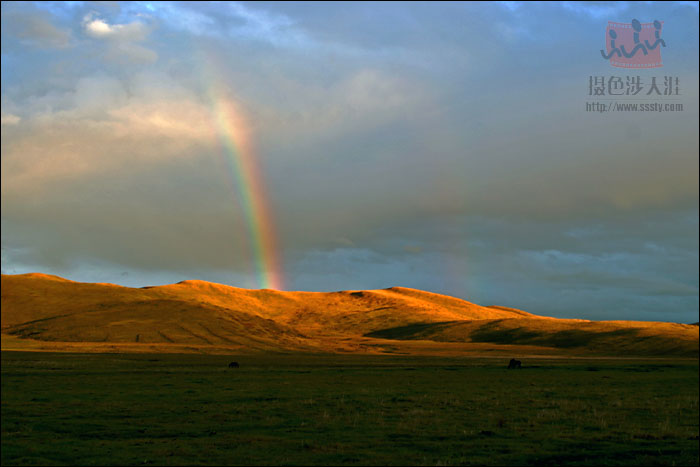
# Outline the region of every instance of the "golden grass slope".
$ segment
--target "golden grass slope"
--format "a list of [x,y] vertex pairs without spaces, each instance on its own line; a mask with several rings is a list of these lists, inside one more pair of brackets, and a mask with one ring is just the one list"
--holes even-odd
[[29,274],[14,276],[2,276],[2,332],[27,338],[50,341],[79,342],[110,342],[167,343],[201,345],[230,345],[236,347],[265,349],[288,348],[306,349],[304,336],[293,329],[256,315],[217,305],[208,300],[198,300],[196,294],[184,294],[180,297],[159,288],[137,289],[107,284],[92,284],[72,282],[55,276]]
[[513,347],[570,353],[694,356],[698,355],[698,327],[671,323],[564,320],[538,316],[511,308],[481,306],[460,299],[418,290],[398,287],[379,290],[322,293],[243,289],[201,281],[189,281],[157,287],[131,288],[108,284],[79,283],[43,274],[2,275],[2,334],[14,336],[2,341],[17,346],[21,339],[34,342],[74,343],[65,347],[75,348],[76,343],[92,343],[91,349],[148,346],[153,351],[182,351],[183,347],[206,351],[227,350],[331,352],[382,351],[421,353],[421,349],[449,348],[453,351],[490,348],[513,351]]

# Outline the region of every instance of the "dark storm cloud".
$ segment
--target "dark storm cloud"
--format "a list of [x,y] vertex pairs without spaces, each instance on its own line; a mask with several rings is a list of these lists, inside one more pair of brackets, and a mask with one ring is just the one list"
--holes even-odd
[[33,47],[46,48],[64,48],[69,46],[71,41],[71,30],[53,24],[50,15],[37,9],[28,6],[21,10],[16,9],[14,6],[3,7],[2,22],[2,28],[5,33],[16,39],[19,43]]

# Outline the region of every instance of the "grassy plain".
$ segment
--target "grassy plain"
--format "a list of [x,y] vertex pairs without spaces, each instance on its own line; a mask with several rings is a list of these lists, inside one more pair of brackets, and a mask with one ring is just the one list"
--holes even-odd
[[[472,465],[698,465],[698,360],[523,358],[523,370],[506,370],[507,359],[388,356],[271,354],[245,356],[149,354],[85,354],[2,351],[2,465],[353,465]],[[227,369],[228,362],[237,360],[242,368]]]

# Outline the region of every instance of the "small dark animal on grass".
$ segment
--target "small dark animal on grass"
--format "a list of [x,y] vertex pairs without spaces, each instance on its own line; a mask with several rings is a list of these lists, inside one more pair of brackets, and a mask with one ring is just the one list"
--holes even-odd
[[520,369],[521,367],[521,361],[515,359],[511,359],[509,365],[508,364],[508,369]]
[[229,363],[228,367],[231,368],[239,368],[239,366],[238,362],[232,362],[230,363]]

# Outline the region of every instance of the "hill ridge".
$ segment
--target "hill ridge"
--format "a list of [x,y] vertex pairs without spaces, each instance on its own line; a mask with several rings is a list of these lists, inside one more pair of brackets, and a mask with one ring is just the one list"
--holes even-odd
[[108,284],[78,282],[40,273],[2,276],[2,339],[20,347],[28,343],[45,349],[50,341],[54,347],[65,348],[89,344],[92,348],[149,345],[171,351],[187,346],[188,351],[204,351],[242,349],[253,351],[415,353],[446,351],[462,353],[475,349],[508,352],[519,349],[548,353],[577,352],[587,354],[633,353],[647,355],[698,356],[698,327],[686,324],[626,321],[598,321],[563,319],[535,315],[515,308],[479,305],[459,298],[405,287],[327,292],[283,291],[241,288],[199,280],[187,280],[172,284],[134,288]]

